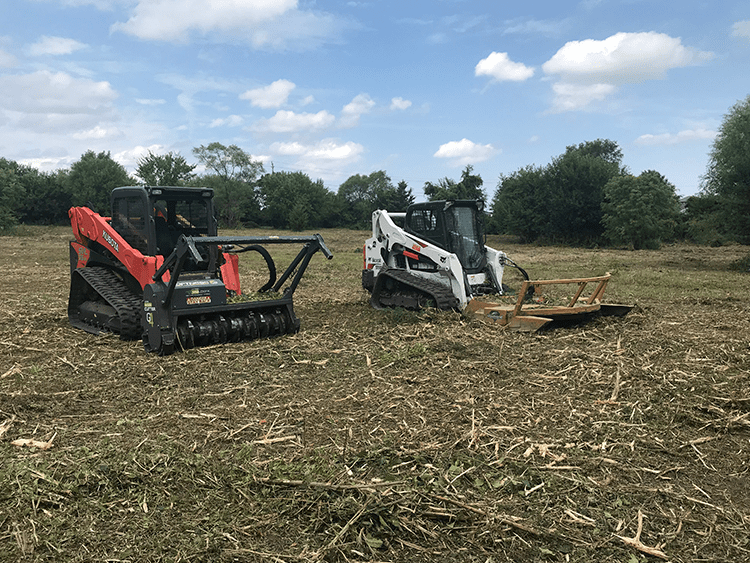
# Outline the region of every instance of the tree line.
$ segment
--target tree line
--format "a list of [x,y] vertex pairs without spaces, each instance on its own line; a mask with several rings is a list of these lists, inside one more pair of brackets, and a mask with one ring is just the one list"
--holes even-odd
[[[682,239],[704,244],[750,243],[750,96],[729,109],[722,123],[710,154],[700,194],[679,201],[673,184],[654,169],[635,175],[623,165],[623,152],[614,140],[599,139],[568,147],[545,166],[528,166],[500,176],[492,199],[486,203],[487,232],[514,235],[522,241],[655,248],[662,243]],[[213,187],[218,218],[222,227],[261,226],[297,230],[316,228],[368,228],[374,209],[402,211],[416,199],[404,180],[394,184],[385,171],[352,175],[333,192],[303,172],[266,171],[263,164],[237,146],[215,142],[192,149],[197,164],[190,164],[180,153],[147,154],[139,160],[133,177],[106,152],[88,151],[68,169],[48,173],[0,157],[0,233],[10,233],[17,224],[64,224],[71,206],[86,205],[103,214],[108,214],[110,192],[114,187],[138,184]],[[482,178],[467,164],[458,180],[443,178],[422,186],[427,199],[486,199]],[[200,163],[205,173],[194,172]]]
[[565,148],[565,152],[543,167],[528,166],[508,175],[501,175],[496,193],[492,203],[492,224],[494,230],[516,235],[526,242],[542,240],[555,243],[627,245],[636,248],[656,248],[664,241],[673,240],[679,236],[682,217],[679,200],[673,184],[656,171],[648,170],[635,177],[622,163],[623,154],[616,142],[600,139]]
[[[179,153],[155,154],[151,152],[139,159],[133,176],[107,152],[88,151],[68,169],[54,172],[42,172],[30,166],[0,157],[0,233],[10,233],[17,224],[63,224],[68,221],[68,208],[85,205],[104,215],[109,215],[109,196],[115,187],[140,184],[156,186],[197,186],[213,188],[215,208],[220,225],[225,228],[268,226],[275,228],[296,230],[339,227],[366,228],[375,209],[405,210],[415,199],[410,188],[402,181],[395,185],[384,171],[351,176],[334,193],[326,188],[322,180],[313,180],[304,172],[266,171],[263,164],[236,145],[227,146],[216,142],[194,148],[193,153],[198,162],[192,165]],[[204,165],[205,173],[195,174],[198,163]]]

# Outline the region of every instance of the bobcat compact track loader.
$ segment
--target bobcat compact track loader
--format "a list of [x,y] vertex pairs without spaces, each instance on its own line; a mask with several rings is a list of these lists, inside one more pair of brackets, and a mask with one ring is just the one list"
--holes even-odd
[[[142,339],[147,351],[165,355],[181,349],[240,340],[262,338],[297,332],[301,323],[294,313],[292,296],[313,255],[319,250],[330,260],[333,256],[320,236],[248,236],[218,237],[213,205],[213,189],[205,188],[132,186],[113,189],[111,196],[111,217],[103,217],[87,207],[73,207],[68,211],[75,240],[70,242],[71,281],[68,314],[72,326],[94,334],[107,331],[119,334],[122,340]],[[254,293],[244,293],[240,286],[239,254],[250,251],[258,252],[266,262],[269,281]],[[274,261],[264,245],[298,243],[304,246],[278,280]]]
[[[363,288],[371,293],[371,303],[374,308],[399,307],[415,310],[430,306],[445,310],[457,310],[484,315],[512,329],[523,331],[535,331],[554,322],[577,322],[595,315],[610,315],[625,316],[632,307],[625,305],[602,304],[602,298],[611,274],[596,277],[534,281],[503,252],[486,246],[481,202],[470,200],[435,201],[410,205],[405,213],[390,213],[384,210],[375,211],[372,216],[372,236],[364,244]],[[578,286],[573,296],[557,303],[543,300],[542,290],[561,285]],[[516,268],[524,278],[520,288],[513,296],[502,280],[505,267]],[[403,221],[403,227],[396,224],[396,220]]]

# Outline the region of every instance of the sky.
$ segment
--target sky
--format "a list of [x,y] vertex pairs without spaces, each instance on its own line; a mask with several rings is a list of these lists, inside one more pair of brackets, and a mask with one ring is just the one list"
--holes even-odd
[[238,146],[271,171],[302,171],[334,192],[349,176],[384,170],[395,185],[403,179],[421,201],[424,183],[459,178],[467,164],[483,178],[485,193],[492,199],[500,178],[527,166],[544,166],[570,146],[602,138],[617,141],[632,175],[653,169],[664,175],[682,196],[698,193],[716,132],[730,108],[750,95],[750,3],[746,0],[556,0],[515,2],[481,0],[0,0],[0,156],[46,171],[68,168],[87,151],[108,152],[132,173],[144,155],[174,152],[197,164],[192,148],[215,142]]

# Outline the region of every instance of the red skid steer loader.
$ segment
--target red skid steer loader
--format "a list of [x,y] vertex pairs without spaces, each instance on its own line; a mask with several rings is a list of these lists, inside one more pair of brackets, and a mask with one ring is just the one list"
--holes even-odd
[[[333,257],[320,235],[302,236],[218,237],[213,205],[213,190],[205,188],[133,186],[114,189],[111,195],[111,217],[104,217],[87,207],[73,207],[69,212],[74,238],[70,243],[71,282],[67,316],[73,326],[94,334],[106,331],[116,333],[124,340],[142,339],[146,350],[161,355],[198,346],[296,333],[301,326],[293,307],[293,294],[313,256],[319,249],[328,260]],[[250,251],[260,253],[268,268],[269,280],[255,293],[244,292],[240,286],[239,255]],[[278,279],[274,261],[265,246],[296,243],[304,246]]]

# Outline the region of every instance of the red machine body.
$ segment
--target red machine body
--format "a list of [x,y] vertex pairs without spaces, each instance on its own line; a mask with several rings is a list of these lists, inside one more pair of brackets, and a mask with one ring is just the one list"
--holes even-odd
[[[76,268],[85,268],[91,257],[91,247],[97,245],[108,249],[139,284],[142,290],[153,281],[153,276],[164,262],[165,257],[162,253],[155,256],[144,255],[140,250],[131,246],[112,226],[110,217],[104,217],[87,207],[73,207],[68,211],[75,240],[70,242],[71,250],[77,254]],[[224,262],[220,267],[222,279],[228,291],[241,295],[241,286],[238,267],[238,255],[223,253]],[[169,271],[164,273],[164,281],[169,281]]]
[[[69,320],[73,326],[94,334],[104,331],[116,332],[124,340],[142,339],[147,350],[163,354],[197,346],[280,335],[299,331],[300,323],[293,310],[292,296],[313,254],[320,249],[329,260],[332,255],[320,236],[218,237],[213,205],[213,189],[202,188],[133,186],[117,188],[111,194],[111,214],[108,218],[86,207],[73,207],[69,212],[74,239],[70,243],[71,284],[68,311]],[[262,254],[269,271],[269,280],[252,299],[243,299],[239,273],[239,254],[248,250]],[[302,243],[303,248],[277,281],[274,261],[263,244]]]

